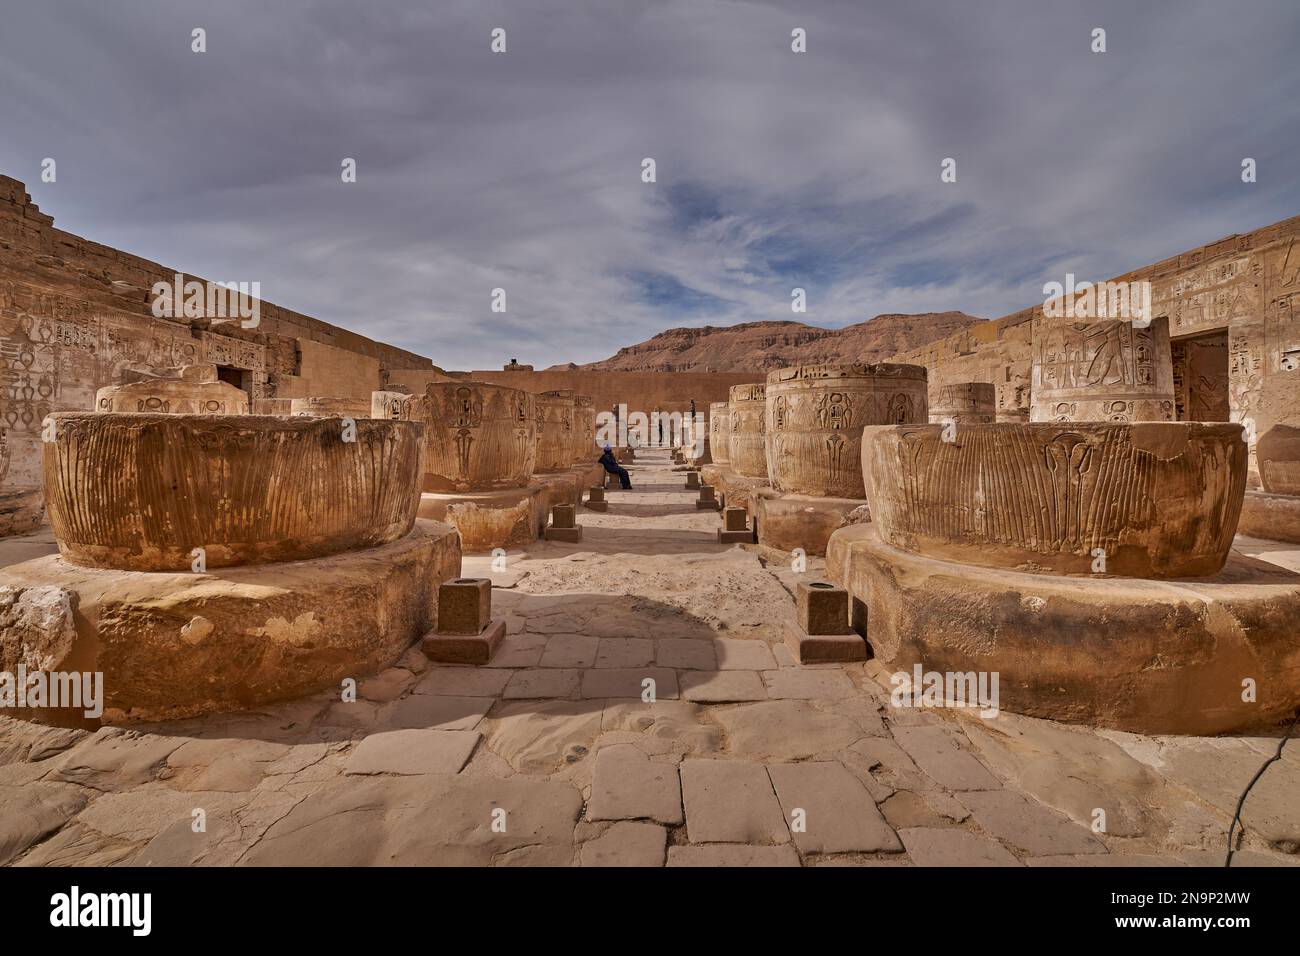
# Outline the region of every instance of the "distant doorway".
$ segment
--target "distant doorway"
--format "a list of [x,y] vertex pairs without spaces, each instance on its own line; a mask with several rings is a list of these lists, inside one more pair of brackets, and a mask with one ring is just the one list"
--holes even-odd
[[1225,422],[1230,420],[1228,341],[1227,330],[1219,331],[1173,342],[1171,346],[1177,420],[1182,421]]
[[252,387],[252,374],[249,370],[228,366],[217,365],[218,380],[227,383],[243,390],[251,397]]

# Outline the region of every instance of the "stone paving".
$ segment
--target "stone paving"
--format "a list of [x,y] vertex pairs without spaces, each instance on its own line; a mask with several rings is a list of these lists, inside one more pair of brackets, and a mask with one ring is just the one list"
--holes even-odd
[[[494,577],[493,613],[506,618],[509,633],[491,665],[479,668],[430,665],[416,649],[384,673],[361,679],[356,703],[325,694],[262,711],[160,725],[66,731],[0,718],[0,862],[19,866],[303,864],[754,866],[844,865],[1005,866],[1221,865],[1235,798],[1277,744],[1276,736],[1212,738],[1139,737],[1002,714],[988,720],[960,711],[895,709],[889,705],[887,676],[872,664],[798,666],[781,641],[782,625],[793,618],[794,574],[785,555],[716,543],[717,514],[698,511],[665,457],[646,451],[633,471],[634,490],[608,492],[609,512],[580,511],[584,540],[576,545],[539,542],[494,571],[487,556],[466,556],[464,574]],[[1300,744],[1292,743],[1253,790],[1243,814],[1246,833],[1233,865],[1295,865],[1300,857]],[[1238,545],[1280,563],[1298,556],[1261,541]],[[37,538],[14,546],[26,557]]]

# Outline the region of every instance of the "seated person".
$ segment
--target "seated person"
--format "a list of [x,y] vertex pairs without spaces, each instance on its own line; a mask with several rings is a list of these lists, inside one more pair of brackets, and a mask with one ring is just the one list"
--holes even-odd
[[627,490],[631,489],[631,485],[628,471],[619,464],[615,458],[610,445],[606,444],[598,461],[606,471],[619,477],[622,489]]

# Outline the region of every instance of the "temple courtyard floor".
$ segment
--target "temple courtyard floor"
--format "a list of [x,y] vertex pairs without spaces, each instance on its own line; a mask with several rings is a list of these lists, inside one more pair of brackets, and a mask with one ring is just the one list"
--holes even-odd
[[[573,545],[539,542],[492,567],[491,556],[466,556],[464,574],[493,577],[493,613],[508,623],[508,635],[489,667],[431,665],[416,647],[387,672],[361,679],[355,703],[327,693],[252,713],[94,731],[50,728],[0,717],[0,863],[19,865],[840,865],[1221,866],[1236,800],[1280,737],[1152,737],[1089,729],[1002,713],[991,720],[957,709],[892,708],[886,676],[872,664],[799,666],[782,643],[782,625],[793,618],[795,575],[787,555],[716,543],[717,513],[699,510],[665,456],[647,451],[634,467],[632,492],[610,491],[607,514],[581,509],[584,539]],[[1296,865],[1300,856],[1300,742],[1291,743],[1251,792],[1242,815],[1246,833],[1232,865]],[[1241,551],[1300,568],[1300,547],[1238,538]],[[0,565],[53,550],[49,532],[3,543]],[[820,575],[819,559],[808,559],[807,579]]]

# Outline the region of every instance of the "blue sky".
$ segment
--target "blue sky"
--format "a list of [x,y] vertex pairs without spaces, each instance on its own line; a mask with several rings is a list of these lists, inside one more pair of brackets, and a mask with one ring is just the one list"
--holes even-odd
[[[424,354],[449,369],[593,361],[672,326],[794,319],[833,328],[884,313],[957,309],[992,318],[1039,301],[1044,281],[1103,277],[1300,212],[1300,75],[1295,56],[1300,6],[1292,0],[1189,2],[774,3],[533,0],[529,2],[231,2],[54,0],[8,8],[0,41],[0,172],[21,179],[62,228],[213,279],[260,282],[266,299]],[[791,314],[790,289],[807,288],[809,312]],[[507,53],[489,51],[492,28],[507,29]],[[943,158],[957,159],[957,183],[939,182]],[[40,182],[42,158],[57,159],[57,183]],[[357,183],[340,182],[342,158],[357,159]],[[1258,182],[1240,182],[1242,158],[1258,161]],[[794,27],[807,30],[808,53],[789,51]],[[190,52],[192,28],[207,30],[207,53]],[[1089,51],[1093,27],[1107,30],[1107,52]],[[495,287],[507,289],[507,314],[489,310]],[[642,158],[655,158],[658,182],[641,182]]]

